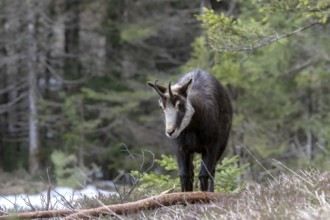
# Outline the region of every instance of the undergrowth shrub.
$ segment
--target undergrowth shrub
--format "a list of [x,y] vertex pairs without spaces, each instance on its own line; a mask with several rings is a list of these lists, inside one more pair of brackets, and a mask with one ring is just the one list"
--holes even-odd
[[[171,156],[162,155],[160,159],[156,159],[155,161],[158,166],[165,170],[169,174],[163,174],[155,171],[151,172],[140,172],[136,170],[130,172],[135,178],[140,178],[141,183],[140,187],[144,189],[148,189],[152,191],[152,193],[160,193],[161,191],[173,188],[178,192],[180,188],[180,181],[178,175],[173,175],[174,171],[178,171],[178,166],[176,160]],[[239,178],[245,171],[248,165],[247,163],[241,167],[237,167],[238,156],[234,156],[230,158],[225,158],[218,164],[216,168],[215,179],[215,191],[220,192],[233,192],[239,190],[244,183],[240,182]],[[201,159],[200,155],[194,158],[194,173],[198,174],[200,169]],[[194,188],[195,190],[199,190],[198,187],[198,176],[195,175]]]
[[78,167],[77,160],[76,156],[71,154],[72,155],[65,155],[63,152],[59,151],[54,151],[51,155],[51,160],[54,165],[55,178],[56,180],[57,185],[62,186],[67,186],[75,188],[80,188],[86,184],[87,178],[86,174],[86,170],[82,169],[83,168]]

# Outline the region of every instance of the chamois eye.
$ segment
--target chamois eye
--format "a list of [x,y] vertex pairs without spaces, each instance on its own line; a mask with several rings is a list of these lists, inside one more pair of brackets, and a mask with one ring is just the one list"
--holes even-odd
[[180,103],[179,102],[176,106],[177,111],[183,111],[185,108],[184,104]]

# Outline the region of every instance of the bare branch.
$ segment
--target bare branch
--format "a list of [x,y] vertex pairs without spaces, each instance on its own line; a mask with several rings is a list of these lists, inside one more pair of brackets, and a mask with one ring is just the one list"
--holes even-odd
[[10,111],[10,109],[13,105],[22,100],[22,99],[26,97],[27,93],[25,92],[23,93],[22,93],[10,102],[5,104],[0,105],[0,114],[6,113],[6,112]]
[[217,48],[216,46],[212,45],[211,46],[212,49],[219,51],[230,51],[234,52],[243,51],[248,51],[264,47],[271,45],[273,43],[285,38],[287,38],[293,35],[295,35],[310,28],[311,28],[316,25],[321,24],[319,21],[317,21],[303,27],[297,29],[291,32],[284,34],[281,35],[277,34],[270,36],[260,36],[261,40],[258,43],[249,45],[250,46],[244,46],[240,47],[240,46],[232,48]]

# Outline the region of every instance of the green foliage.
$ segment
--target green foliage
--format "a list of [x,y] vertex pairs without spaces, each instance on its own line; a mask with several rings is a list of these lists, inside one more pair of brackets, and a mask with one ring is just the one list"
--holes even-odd
[[212,58],[212,52],[211,52],[209,47],[207,47],[204,37],[197,37],[193,43],[192,46],[194,50],[192,51],[191,58],[182,68],[182,72],[188,72],[197,67],[201,68],[205,70],[209,70],[210,68],[210,62],[209,62]]
[[[288,35],[300,26],[309,26],[305,23],[318,23],[325,24],[330,14],[330,0],[324,0],[315,1],[307,0],[290,0],[286,1],[270,0],[261,0],[263,1],[241,2],[244,6],[239,18],[236,18],[222,14],[217,14],[212,10],[204,9],[205,13],[196,17],[202,22],[202,26],[206,30],[211,47],[216,50],[223,51],[241,51],[250,50],[266,46]],[[277,21],[276,25],[271,24],[273,21]],[[319,22],[311,21],[317,19]],[[243,11],[248,9],[250,11]]]
[[[240,188],[240,184],[237,178],[242,175],[245,171],[248,166],[248,163],[240,167],[237,166],[238,158],[239,157],[235,156],[231,158],[224,158],[221,163],[217,165],[216,169],[215,180],[215,191],[224,192],[232,192],[237,190]],[[163,190],[169,189],[176,186],[180,186],[180,181],[178,177],[174,177],[170,175],[166,174],[159,174],[155,172],[145,173],[141,173],[135,170],[130,173],[135,177],[140,177],[141,185],[142,188],[151,189],[153,193],[159,193]],[[177,171],[178,169],[177,163],[172,156],[161,155],[161,159],[154,160],[158,165],[166,171],[169,172]],[[194,160],[194,172],[195,174],[199,172],[199,167],[201,163],[201,157],[197,156]],[[198,178],[199,177],[195,176],[195,187],[198,191]]]
[[55,176],[57,185],[62,186],[67,186],[75,188],[80,187],[85,185],[87,177],[86,176],[84,171],[80,168],[78,168],[77,163],[77,159],[74,154],[68,155],[60,151],[54,151],[51,156],[51,160],[54,165]]
[[161,155],[161,159],[156,159],[155,162],[157,163],[167,171],[171,171],[179,169],[178,168],[177,163],[173,157],[171,156]]
[[[139,177],[142,184],[140,185],[143,189],[144,188],[154,189],[151,191],[156,192],[160,192],[163,190],[169,189],[175,186],[179,186],[180,182],[179,178],[174,178],[170,175],[166,174],[159,174],[155,172],[146,173],[146,172],[141,173],[136,170],[134,170],[130,173],[135,177]],[[169,172],[174,171],[178,169],[177,164],[174,158],[170,156],[162,155],[161,158],[163,159],[156,159],[155,161],[158,165],[164,169]]]
[[261,12],[278,12],[278,11],[298,14],[301,16],[305,18],[314,18],[318,19],[322,23],[326,23],[330,12],[330,1],[328,0],[320,0],[316,1],[312,0],[291,0],[287,1],[271,0],[262,0],[261,3],[262,7],[260,9]]
[[238,50],[245,50],[256,47],[264,38],[267,33],[267,29],[261,26],[259,22],[252,18],[247,21],[245,20],[235,19],[232,17],[228,17],[223,14],[216,14],[213,10],[209,10],[205,8],[205,13],[196,17],[202,22],[203,28],[207,30],[209,40],[213,49],[220,50],[237,50],[234,48],[241,48]]
[[241,183],[239,181],[239,177],[243,175],[248,167],[250,165],[248,164],[244,164],[243,166],[239,167],[238,168],[237,163],[239,159],[237,155],[230,158],[224,158],[221,162],[221,164],[216,167],[215,184],[215,191],[224,192],[231,192],[239,190],[244,183],[245,182]]

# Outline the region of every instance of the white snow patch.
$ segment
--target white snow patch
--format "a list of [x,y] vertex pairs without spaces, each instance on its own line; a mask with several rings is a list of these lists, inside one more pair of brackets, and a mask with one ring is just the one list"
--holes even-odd
[[[72,204],[76,200],[85,196],[90,198],[99,195],[99,193],[106,195],[119,195],[115,192],[111,192],[103,190],[98,190],[95,186],[91,185],[87,185],[86,189],[79,190],[75,190],[69,187],[57,187],[51,191],[50,196],[50,204],[49,209],[56,209],[71,208],[67,203]],[[0,209],[14,209],[18,210],[25,209],[31,209],[31,206],[35,208],[44,208],[46,205],[47,191],[44,191],[38,194],[29,194],[31,195],[26,194],[10,195],[4,196],[0,195]]]

